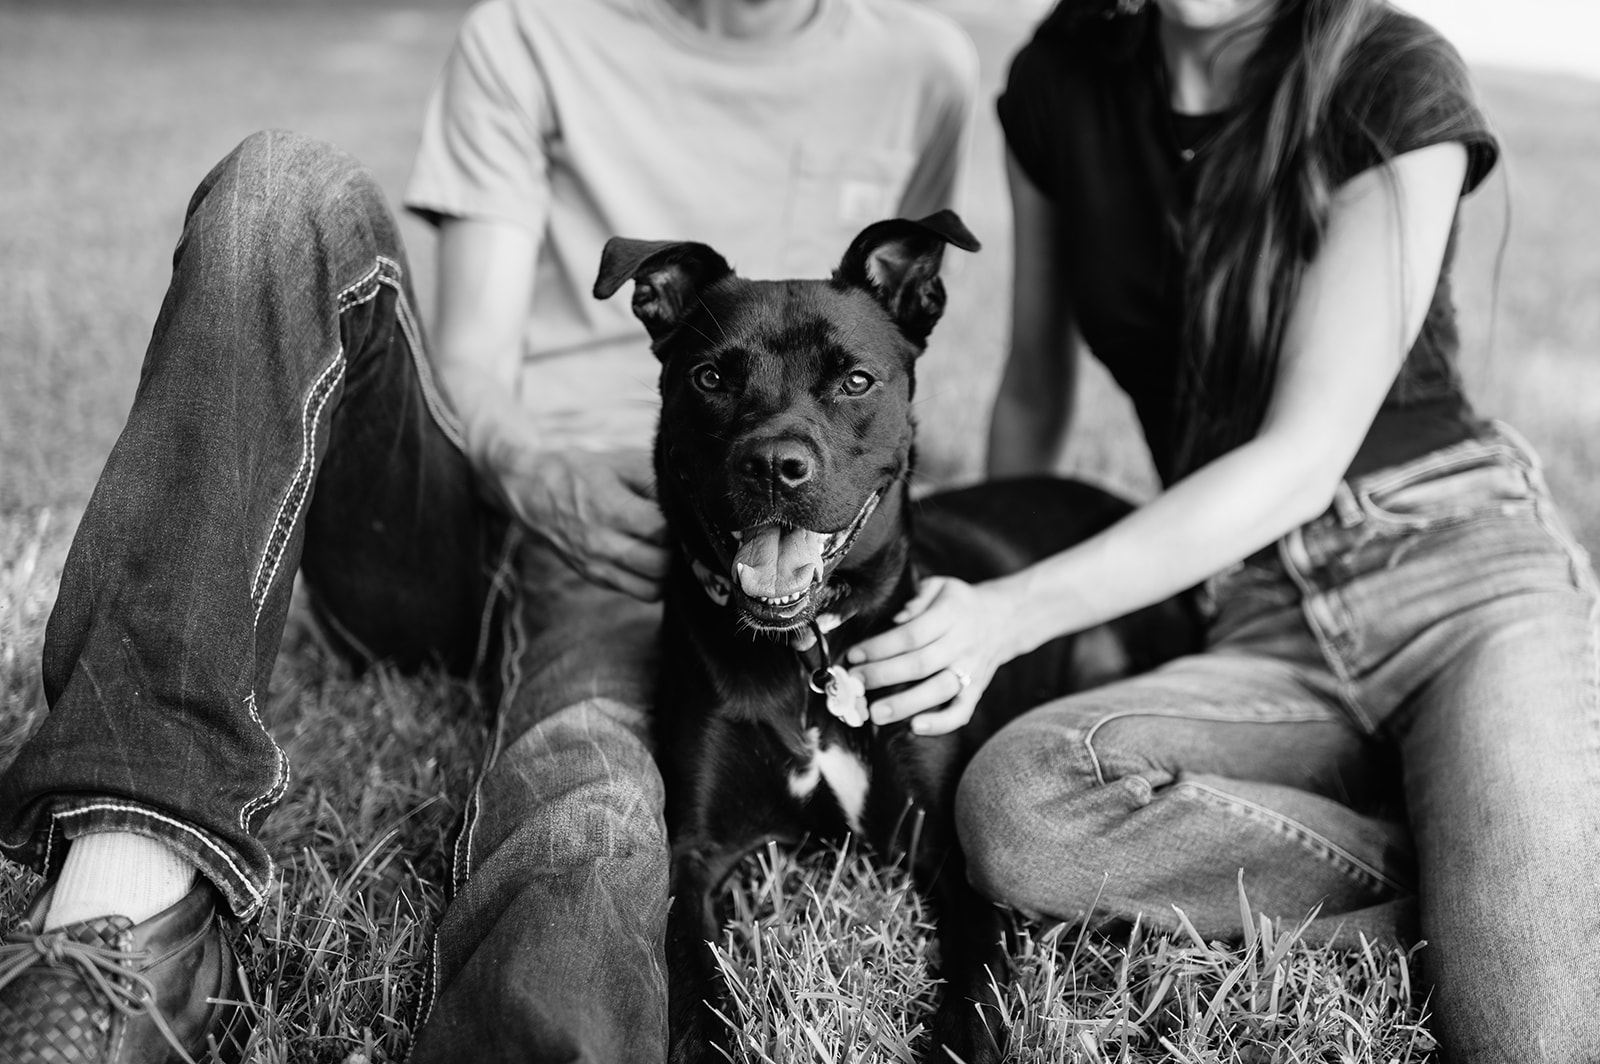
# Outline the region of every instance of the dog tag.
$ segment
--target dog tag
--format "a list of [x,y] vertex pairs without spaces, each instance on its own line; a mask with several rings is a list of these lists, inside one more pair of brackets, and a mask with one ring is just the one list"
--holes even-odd
[[829,712],[848,726],[854,728],[860,727],[866,723],[868,716],[865,687],[861,680],[848,672],[843,666],[833,665],[827,671],[827,679],[824,686],[826,706]]

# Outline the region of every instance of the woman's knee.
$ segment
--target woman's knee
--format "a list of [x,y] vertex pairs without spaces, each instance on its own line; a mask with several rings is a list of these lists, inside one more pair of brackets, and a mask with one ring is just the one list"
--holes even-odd
[[1058,910],[1076,855],[1092,844],[1089,823],[1073,815],[1074,800],[1101,786],[1086,753],[1086,735],[1075,729],[1039,724],[1023,719],[1002,730],[979,751],[963,774],[956,798],[957,827],[973,884],[993,898],[1034,911]]

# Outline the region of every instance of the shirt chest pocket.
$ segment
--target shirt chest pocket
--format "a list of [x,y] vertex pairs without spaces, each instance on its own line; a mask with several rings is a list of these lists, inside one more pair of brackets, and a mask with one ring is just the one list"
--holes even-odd
[[837,263],[853,237],[870,223],[896,216],[914,161],[912,151],[825,144],[802,144],[794,154],[791,165],[784,242],[780,257],[784,274],[792,276],[825,276]]

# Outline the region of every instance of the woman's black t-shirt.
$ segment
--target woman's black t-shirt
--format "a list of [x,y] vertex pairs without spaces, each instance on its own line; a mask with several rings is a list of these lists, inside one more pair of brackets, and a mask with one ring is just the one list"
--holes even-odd
[[[1171,111],[1155,29],[1156,13],[1070,24],[1065,18],[1049,18],[1015,58],[997,109],[1008,147],[1029,179],[1051,201],[1061,225],[1059,237],[1075,316],[1087,345],[1131,398],[1162,478],[1170,481],[1179,428],[1175,397],[1179,374],[1182,283],[1181,214],[1186,208],[1194,167],[1205,165],[1209,141],[1227,114],[1194,116]],[[1354,137],[1334,145],[1337,183],[1405,152],[1447,141],[1463,142],[1470,154],[1463,195],[1484,180],[1497,160],[1497,145],[1473,99],[1463,63],[1449,43],[1412,17],[1386,9],[1352,58],[1334,91],[1333,107],[1361,120],[1380,142]],[[1470,435],[1476,424],[1454,367],[1459,341],[1448,277],[1454,234],[1423,328],[1350,468],[1352,475],[1400,462]]]

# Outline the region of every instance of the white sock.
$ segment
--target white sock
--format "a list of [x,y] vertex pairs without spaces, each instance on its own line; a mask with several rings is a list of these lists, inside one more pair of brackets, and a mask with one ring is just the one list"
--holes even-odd
[[45,919],[46,930],[98,917],[121,914],[137,924],[176,903],[187,894],[195,878],[197,869],[184,857],[163,842],[138,834],[112,831],[84,835],[72,840]]

